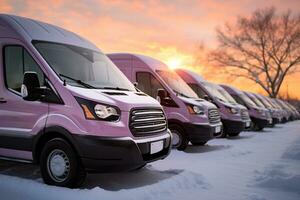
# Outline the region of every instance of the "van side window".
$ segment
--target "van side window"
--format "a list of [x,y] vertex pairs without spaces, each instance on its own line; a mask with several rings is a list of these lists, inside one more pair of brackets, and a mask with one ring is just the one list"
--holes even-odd
[[157,90],[159,89],[163,89],[163,87],[160,83],[153,75],[148,72],[139,72],[135,75],[137,76],[138,88],[139,89],[147,94],[152,97],[155,98],[157,97]]
[[206,97],[206,93],[196,84],[188,84],[198,96],[200,98],[204,98],[205,95]]
[[157,79],[151,74],[151,96],[154,98],[156,98],[158,94],[158,89],[164,89],[163,87]]
[[146,72],[139,72],[136,74],[136,78],[138,83],[138,89],[139,89],[145,93],[149,95],[151,95],[151,86],[150,86],[151,84],[150,73]]
[[8,88],[20,93],[21,89],[21,86],[23,82],[23,76],[25,72],[29,71],[33,71],[37,73],[40,83],[41,86],[44,86],[44,75],[38,65],[24,48],[20,46],[8,46],[4,47],[4,58],[5,76],[6,84]]

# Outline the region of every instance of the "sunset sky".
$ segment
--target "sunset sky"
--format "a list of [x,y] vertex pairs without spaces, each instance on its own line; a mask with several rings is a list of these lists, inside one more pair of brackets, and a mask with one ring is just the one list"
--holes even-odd
[[[216,27],[224,25],[225,22],[234,22],[237,15],[250,15],[255,9],[275,6],[279,12],[290,10],[294,13],[300,13],[300,0],[200,0],[196,1],[188,0],[141,1],[111,0],[106,1],[98,0],[85,0],[81,1],[63,0],[41,0],[37,1],[33,0],[0,0],[0,12],[13,14],[28,17],[60,26],[77,33],[83,36],[93,42],[101,49],[105,52],[132,52],[144,54],[160,59],[172,67],[186,67],[202,73],[208,80],[219,83],[229,83],[239,88],[256,92],[262,91],[252,83],[241,79],[232,79],[224,74],[220,74],[217,70],[206,70],[204,64],[199,62],[199,47],[202,43],[209,48],[216,48],[217,44],[215,30]],[[300,98],[300,72],[288,78],[283,85],[282,93],[286,93],[287,87],[289,95]]]

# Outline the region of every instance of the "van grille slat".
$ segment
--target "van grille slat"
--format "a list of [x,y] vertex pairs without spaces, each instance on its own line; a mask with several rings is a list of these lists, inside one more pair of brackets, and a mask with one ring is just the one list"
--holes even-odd
[[247,110],[242,109],[241,112],[241,116],[242,120],[249,120],[250,118],[249,114]]
[[208,114],[209,122],[213,124],[218,123],[221,121],[219,111],[216,109],[209,109]]
[[129,125],[130,129],[134,136],[139,137],[147,136],[147,135],[159,133],[165,131],[167,128],[167,121],[164,112],[160,109],[151,108],[147,109],[135,109],[131,111]]

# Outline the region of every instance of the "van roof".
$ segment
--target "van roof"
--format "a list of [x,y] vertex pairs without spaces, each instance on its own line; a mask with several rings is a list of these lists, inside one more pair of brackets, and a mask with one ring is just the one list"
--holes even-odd
[[81,47],[89,49],[96,51],[100,51],[96,46],[87,40],[78,35],[74,33],[59,27],[46,23],[34,20],[28,18],[5,14],[0,14],[0,37],[13,38],[29,43],[31,43],[33,40],[44,41],[67,44]]
[[145,65],[139,65],[139,67],[149,68],[154,71],[159,70],[164,70],[169,67],[164,63],[158,60],[148,56],[138,54],[130,53],[111,53],[106,55],[112,59],[118,60],[127,59],[131,60],[135,59],[143,63]]
[[221,86],[231,93],[238,93],[239,91],[239,89],[233,87],[225,84],[220,84],[220,86]]
[[176,69],[177,72],[182,74],[185,78],[186,81],[187,79],[187,82],[196,83],[196,82],[198,83],[207,82],[207,80],[206,80],[200,75],[192,71],[185,69],[179,68],[181,69]]

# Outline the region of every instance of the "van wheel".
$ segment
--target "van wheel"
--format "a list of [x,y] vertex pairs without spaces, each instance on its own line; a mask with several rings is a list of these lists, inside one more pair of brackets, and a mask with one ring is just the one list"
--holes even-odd
[[168,126],[172,134],[172,148],[177,148],[177,150],[181,150],[181,151],[186,149],[188,145],[189,140],[184,131],[180,126],[174,124],[173,126],[172,124]]
[[192,142],[191,141],[192,145],[197,146],[203,146],[208,142],[206,141],[204,142]]
[[235,137],[239,135],[241,133],[239,132],[231,132],[233,133],[228,133],[228,136],[233,137]]
[[85,181],[86,173],[81,164],[81,163],[73,149],[68,142],[63,139],[59,138],[55,138],[46,143],[42,151],[40,159],[40,164],[41,174],[43,179],[46,184],[58,186],[74,188],[74,187],[78,187]]
[[255,131],[261,131],[265,128],[264,127],[260,126],[256,123],[253,123],[253,125],[252,130]]
[[226,132],[225,132],[223,127],[222,126],[221,131],[220,133],[214,133],[214,137],[217,138],[226,138],[227,135]]

